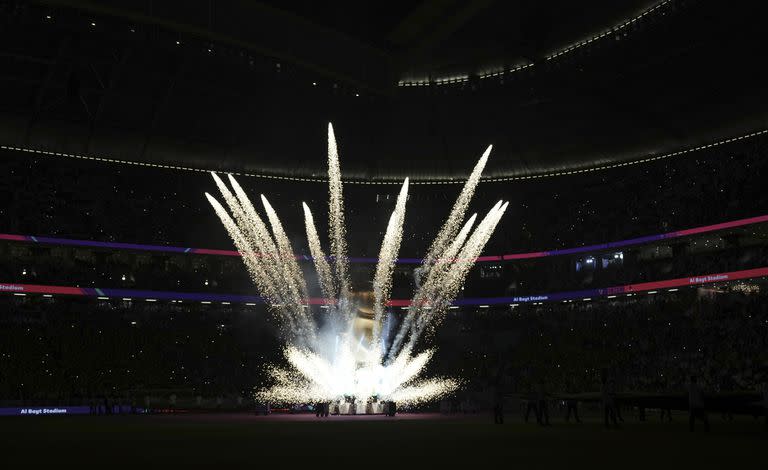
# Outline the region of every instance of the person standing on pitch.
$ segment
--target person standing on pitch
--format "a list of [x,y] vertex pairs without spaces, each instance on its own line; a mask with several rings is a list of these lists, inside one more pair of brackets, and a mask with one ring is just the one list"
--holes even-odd
[[703,421],[705,431],[709,431],[709,425],[708,418],[704,404],[703,392],[698,383],[696,375],[691,375],[688,386],[689,423],[689,431],[693,433],[696,419],[700,419]]

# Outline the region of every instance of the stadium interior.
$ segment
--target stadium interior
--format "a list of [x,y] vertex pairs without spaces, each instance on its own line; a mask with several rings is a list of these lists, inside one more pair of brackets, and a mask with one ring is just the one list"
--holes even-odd
[[[104,429],[120,437],[102,442],[104,457],[133,445],[146,445],[147,454],[128,459],[137,464],[186,462],[226,445],[217,439],[207,453],[197,448],[215,432],[230,433],[238,448],[220,462],[235,466],[248,458],[246,438],[257,437],[283,455],[289,449],[269,432],[306,439],[315,455],[364,455],[363,450],[328,450],[334,434],[356,443],[355,424],[375,439],[388,439],[388,424],[405,426],[388,451],[428,459],[414,442],[423,425],[435,462],[451,457],[437,448],[442,438],[468,443],[459,460],[477,451],[492,456],[512,445],[512,459],[563,464],[564,455],[545,455],[559,444],[586,461],[594,453],[626,459],[636,445],[648,445],[703,466],[730,464],[759,455],[768,423],[768,79],[763,61],[765,6],[696,0],[564,1],[427,0],[412,2],[344,2],[212,0],[158,1],[4,0],[0,2],[0,429],[0,438],[18,463],[38,444],[90,453],[86,442]],[[352,291],[361,298],[373,295],[381,245],[404,178],[411,178],[403,233],[386,314],[402,322],[420,285],[420,265],[477,159],[490,143],[494,147],[468,211],[482,216],[498,199],[511,202],[441,322],[427,336],[436,349],[427,369],[432,376],[460,378],[461,388],[437,400],[398,407],[397,423],[341,422],[324,437],[303,418],[315,420],[316,403],[264,403],[253,392],[271,380],[268,365],[283,360],[280,324],[204,194],[217,191],[209,172],[234,175],[249,195],[266,194],[281,217],[293,253],[308,284],[308,311],[320,317],[328,310],[305,230],[302,201],[313,208],[319,234],[329,233],[326,129],[331,121],[339,143]],[[157,423],[178,435],[167,448],[151,445]],[[11,417],[2,414],[59,414],[69,408],[88,417]],[[492,414],[507,418],[507,431],[488,430]],[[692,439],[689,429],[713,428],[708,441]],[[586,422],[582,428],[569,428],[572,410]]]

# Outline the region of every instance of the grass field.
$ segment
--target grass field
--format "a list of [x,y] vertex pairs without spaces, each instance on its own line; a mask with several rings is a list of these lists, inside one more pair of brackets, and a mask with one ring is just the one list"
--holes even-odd
[[376,417],[331,417],[321,420],[311,416],[276,416],[264,417],[241,413],[102,417],[68,416],[11,417],[0,420],[0,466],[7,469],[30,465],[69,468],[98,465],[107,468],[203,467],[280,465],[289,468],[308,463],[345,466],[392,465],[410,467],[431,461],[434,465],[463,464],[472,469],[490,466],[537,468],[611,467],[618,468],[736,468],[748,465],[763,469],[768,440],[761,421],[741,417],[729,423],[711,415],[712,432],[688,433],[686,415],[676,416],[674,423],[661,423],[653,417],[646,422],[627,420],[619,430],[604,430],[596,417],[581,424],[566,424],[556,417],[551,427],[523,423],[518,416],[508,416],[505,425],[494,425],[490,416],[400,415],[396,418]]

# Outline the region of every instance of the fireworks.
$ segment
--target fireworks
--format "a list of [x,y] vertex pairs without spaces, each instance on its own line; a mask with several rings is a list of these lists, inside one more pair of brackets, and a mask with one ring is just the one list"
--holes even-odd
[[350,292],[341,176],[337,144],[332,126],[328,126],[329,219],[330,257],[325,256],[310,207],[303,203],[306,234],[322,293],[327,299],[327,314],[320,325],[308,307],[308,293],[306,283],[280,219],[264,195],[260,196],[268,227],[236,180],[230,174],[229,178],[234,194],[215,173],[213,178],[229,210],[206,192],[207,197],[238,250],[256,287],[280,321],[285,343],[286,367],[268,366],[274,385],[257,391],[257,397],[263,400],[283,402],[331,401],[351,398],[363,404],[373,399],[394,401],[405,404],[414,404],[432,400],[456,390],[461,383],[453,378],[419,378],[435,351],[432,347],[417,352],[420,338],[437,326],[460,289],[470,269],[486,244],[509,204],[500,200],[475,227],[477,213],[464,222],[464,217],[492,148],[488,147],[476,165],[418,270],[420,284],[411,302],[411,306],[393,334],[383,334],[392,323],[387,310],[392,283],[392,275],[402,239],[409,185],[408,178],[403,183],[385,233],[373,282],[373,323],[370,334],[361,333],[354,323],[358,320],[354,296]]

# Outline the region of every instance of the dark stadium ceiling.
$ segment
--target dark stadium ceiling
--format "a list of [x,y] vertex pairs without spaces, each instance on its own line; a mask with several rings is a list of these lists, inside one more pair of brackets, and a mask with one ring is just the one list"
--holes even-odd
[[193,0],[181,1],[0,1],[0,145],[155,163],[302,177],[323,176],[325,163],[325,127],[329,120],[336,126],[345,178],[390,180],[407,175],[420,179],[448,179],[464,176],[488,143],[496,145],[486,176],[509,176],[568,170],[643,158],[766,128],[766,74],[761,63],[765,35],[758,3],[737,5],[691,0],[638,1],[568,0],[364,2]]

